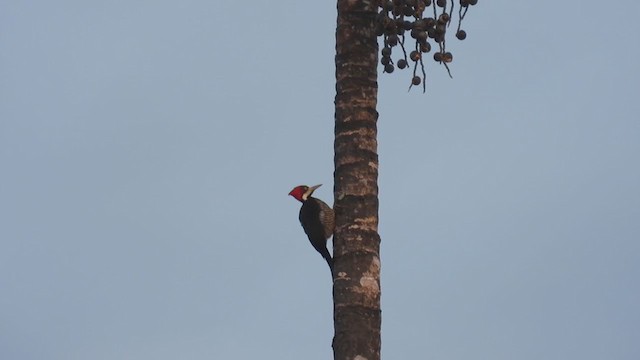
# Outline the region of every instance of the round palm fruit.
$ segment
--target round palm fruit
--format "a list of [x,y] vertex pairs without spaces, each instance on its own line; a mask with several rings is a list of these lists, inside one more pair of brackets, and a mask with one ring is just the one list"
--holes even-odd
[[436,20],[433,18],[429,17],[424,19],[425,25],[427,27],[432,27],[436,24]]
[[394,70],[394,65],[392,64],[388,64],[384,66],[384,71],[387,73],[392,73]]
[[388,35],[387,41],[390,46],[396,46],[398,43],[398,36],[395,34],[390,34],[392,35]]

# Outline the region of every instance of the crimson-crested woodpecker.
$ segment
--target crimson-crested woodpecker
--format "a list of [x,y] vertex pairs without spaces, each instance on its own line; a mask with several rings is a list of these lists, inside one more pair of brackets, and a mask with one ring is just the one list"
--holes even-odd
[[333,234],[335,225],[334,212],[325,202],[311,196],[316,189],[322,184],[310,187],[305,185],[301,185],[294,188],[289,194],[302,203],[299,214],[299,220],[312,245],[321,255],[326,261],[333,273],[333,260],[327,248],[327,241]]

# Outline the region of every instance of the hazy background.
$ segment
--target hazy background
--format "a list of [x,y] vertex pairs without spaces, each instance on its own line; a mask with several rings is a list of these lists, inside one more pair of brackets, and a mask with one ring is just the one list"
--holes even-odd
[[[332,203],[335,1],[4,1],[0,2],[0,356],[1,360],[326,359],[331,358],[332,318],[331,284],[325,263],[309,244],[297,220],[299,204],[286,194],[294,185],[324,183],[316,195]],[[481,1],[466,18],[467,41],[451,41],[453,80],[437,64],[428,61],[428,92],[408,91],[409,71],[379,75],[380,231],[382,237],[383,355],[385,359],[640,360],[640,94],[638,1]]]

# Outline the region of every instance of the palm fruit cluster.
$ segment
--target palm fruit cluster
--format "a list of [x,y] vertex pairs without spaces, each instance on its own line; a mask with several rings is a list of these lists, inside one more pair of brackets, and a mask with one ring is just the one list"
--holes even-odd
[[[413,74],[410,87],[422,84],[423,91],[426,91],[426,73],[423,61],[427,53],[433,52],[432,58],[437,62],[444,65],[451,77],[449,66],[447,65],[453,61],[453,54],[446,49],[446,37],[451,32],[449,28],[456,10],[457,12],[457,24],[455,35],[457,39],[462,40],[466,39],[467,33],[460,27],[469,7],[477,4],[477,0],[458,0],[459,5],[456,9],[454,0],[377,0],[378,10],[376,25],[376,35],[382,37],[384,42],[381,52],[381,62],[386,73],[391,73],[397,68],[402,69],[413,67]],[[399,46],[403,54],[394,62],[392,55]],[[422,72],[418,74],[418,66]]]

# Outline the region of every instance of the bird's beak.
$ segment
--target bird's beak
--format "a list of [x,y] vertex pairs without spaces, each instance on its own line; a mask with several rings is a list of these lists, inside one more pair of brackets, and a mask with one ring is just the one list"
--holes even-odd
[[311,187],[310,188],[309,190],[311,191],[310,194],[312,194],[315,190],[321,186],[323,185],[321,184],[316,185]]
[[303,194],[302,198],[305,200],[310,196],[312,195],[314,191],[322,185],[323,184],[319,184],[314,186],[309,187],[309,189]]

